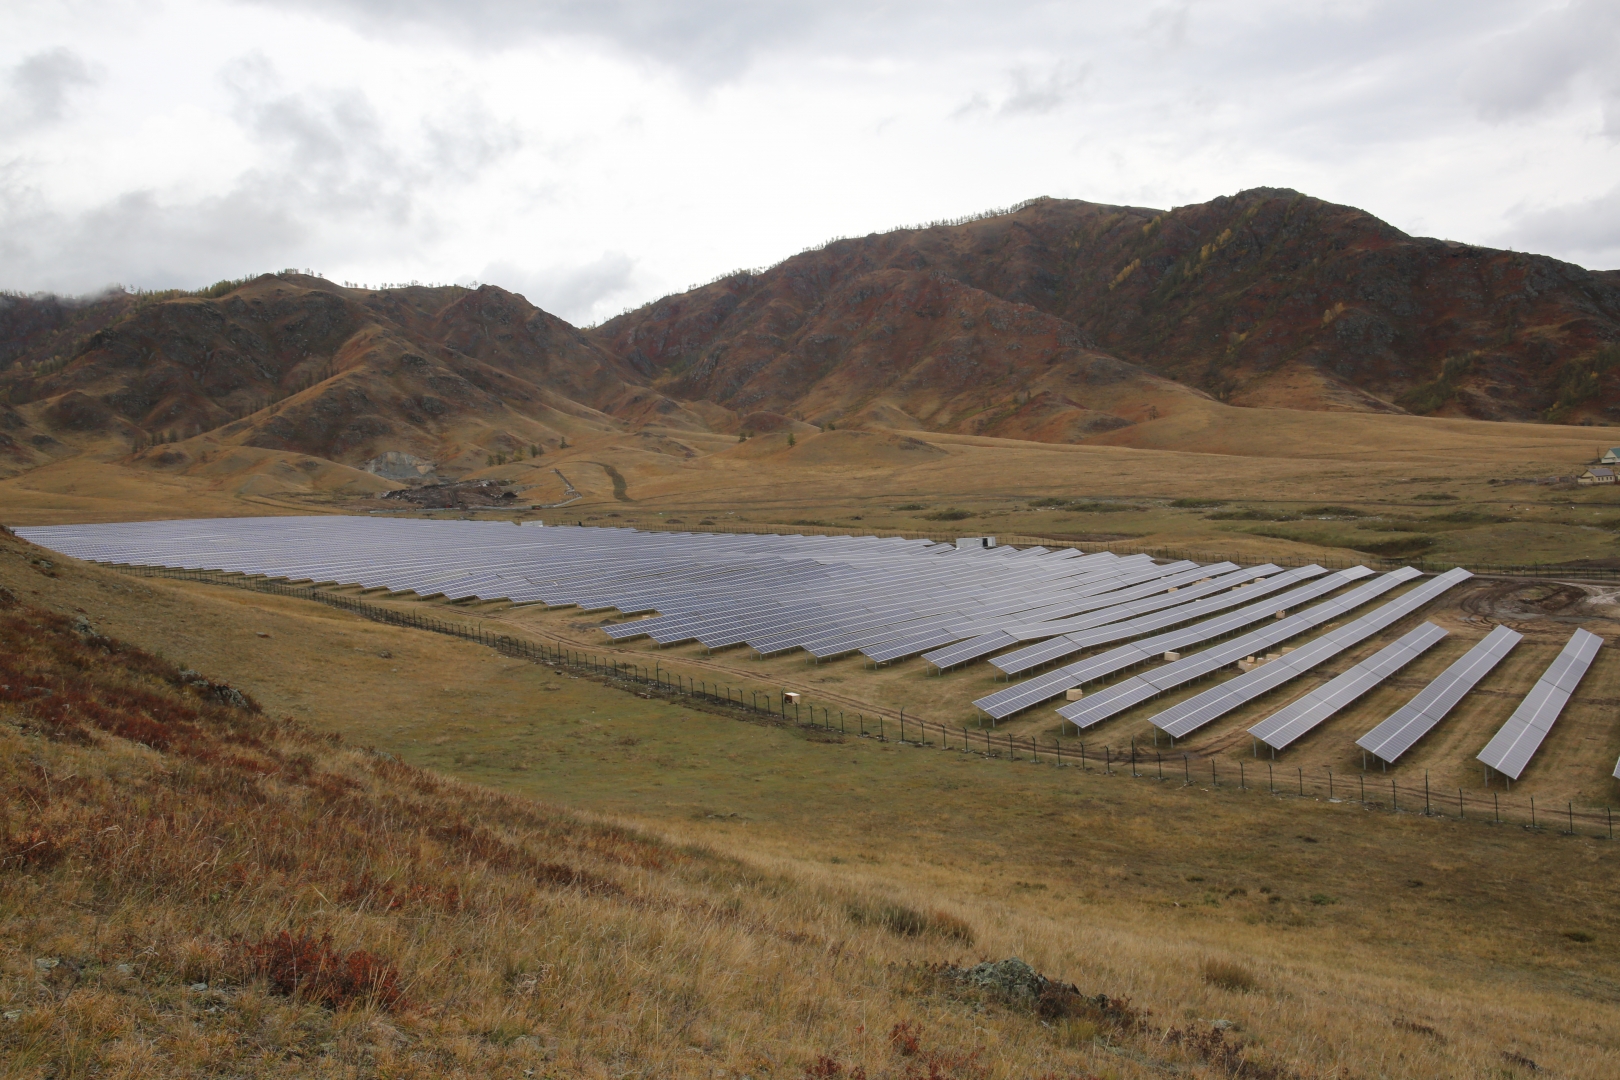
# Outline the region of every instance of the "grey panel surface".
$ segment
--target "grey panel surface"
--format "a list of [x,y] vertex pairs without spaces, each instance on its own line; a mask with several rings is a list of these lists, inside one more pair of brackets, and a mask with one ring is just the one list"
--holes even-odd
[[1448,632],[1433,623],[1425,622],[1370,657],[1248,729],[1251,736],[1274,749],[1284,749],[1369,691],[1444,638]]
[[1514,712],[1476,758],[1508,778],[1519,779],[1559,716],[1603,644],[1603,639],[1583,629],[1577,629],[1563,649]]
[[[1178,704],[1150,719],[1151,723],[1175,737],[1182,737],[1295,677],[1421,608],[1472,574],[1459,568],[1446,572],[1419,585],[1395,600],[1277,659]],[[1266,647],[1276,641],[1264,641]],[[1399,571],[1385,577],[1394,578]]]
[[1522,635],[1508,627],[1500,625],[1432,681],[1409,702],[1358,740],[1357,745],[1385,762],[1393,763],[1442,720],[1522,639]]
[[[1364,566],[1346,569],[1272,597],[1191,625],[1124,645],[1100,656],[1084,659],[974,701],[975,705],[997,720],[1043,702],[1071,688],[1142,663],[1146,663],[1169,651],[1213,640],[1274,616],[1277,609],[1302,604],[1338,589],[1351,582],[1372,575]],[[1082,646],[1118,640],[1116,633],[1130,629],[1130,624],[1120,624],[1119,628],[1102,627],[1081,636]],[[1322,570],[1315,566],[1302,569],[1301,573]],[[1080,721],[1082,727],[1093,721]],[[1101,694],[1106,697],[1112,687]]]

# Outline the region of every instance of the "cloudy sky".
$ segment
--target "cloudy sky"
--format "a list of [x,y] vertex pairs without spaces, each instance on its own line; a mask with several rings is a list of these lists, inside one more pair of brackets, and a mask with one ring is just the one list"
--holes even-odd
[[766,265],[823,240],[999,207],[1041,194],[1166,208],[1258,186],[1288,187],[1366,209],[1413,233],[1540,251],[1596,268],[1620,268],[1620,0],[1173,0],[1165,3],[915,0],[7,0],[0,8],[0,289],[81,293],[115,283],[146,288],[189,286],[285,267],[312,268],[337,281],[492,281],[582,324],[739,267]]

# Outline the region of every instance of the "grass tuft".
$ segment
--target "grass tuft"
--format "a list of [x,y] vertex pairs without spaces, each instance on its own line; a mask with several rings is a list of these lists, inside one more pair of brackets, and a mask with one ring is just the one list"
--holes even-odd
[[1257,977],[1248,969],[1234,962],[1210,958],[1202,964],[1202,976],[1205,983],[1228,991],[1245,993],[1255,991],[1259,985]]

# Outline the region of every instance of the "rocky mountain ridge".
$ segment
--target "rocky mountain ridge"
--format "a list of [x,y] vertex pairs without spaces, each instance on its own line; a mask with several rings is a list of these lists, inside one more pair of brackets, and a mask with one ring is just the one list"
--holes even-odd
[[837,241],[756,273],[738,273],[582,330],[495,286],[359,290],[298,274],[265,275],[192,293],[113,294],[91,299],[0,296],[0,472],[12,474],[88,450],[168,467],[196,464],[189,443],[354,465],[392,450],[439,463],[452,476],[591,434],[761,432],[801,423],[1071,442],[1228,405],[1392,412],[1591,424],[1620,419],[1620,271],[1590,271],[1545,257],[1411,237],[1364,212],[1279,189],[1257,189],[1169,211],[1043,198],[985,219]]

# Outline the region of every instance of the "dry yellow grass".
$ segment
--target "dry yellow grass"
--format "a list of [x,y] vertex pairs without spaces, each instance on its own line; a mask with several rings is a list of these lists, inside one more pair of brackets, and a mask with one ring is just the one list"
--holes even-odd
[[[1614,1000],[1620,932],[1609,897],[1615,858],[1608,842],[1135,780],[749,724],[672,701],[643,698],[455,640],[379,625],[312,604],[203,586],[133,579],[68,563],[48,578],[9,547],[0,552],[0,585],[250,690],[270,711],[483,787],[446,782],[420,800],[372,754],[295,740],[324,771],[354,779],[353,801],[421,801],[384,842],[354,831],[320,872],[343,876],[370,866],[502,898],[475,913],[386,912],[332,898],[323,878],[215,901],[202,873],[111,903],[116,875],[5,875],[5,991],[28,1039],[16,1073],[209,1071],[409,1074],[536,1069],[536,1075],[802,1075],[821,1053],[897,1077],[909,1063],[886,1042],[894,1023],[918,1023],[933,1050],[979,1057],[989,1076],[1221,1074],[1166,1032],[1228,1019],[1258,1056],[1305,1076],[1482,1076],[1527,1072],[1522,1059],[1574,1078],[1613,1076],[1620,1061]],[[224,965],[219,941],[296,923],[331,929],[342,948],[371,948],[398,965],[427,1012],[328,1011],[279,999],[247,973],[226,973],[230,990],[216,999],[184,990],[189,956]],[[1127,996],[1153,1013],[1146,1032],[1113,1033],[1084,1019],[1047,1027],[1026,1013],[955,998],[907,972],[906,964],[1011,956],[1092,993]],[[182,769],[130,744],[78,749],[5,727],[8,792],[22,790],[39,760],[51,776],[88,776],[88,790],[188,805],[202,794],[173,788]],[[515,846],[615,882],[623,898],[518,883],[414,837],[457,814],[483,822]],[[287,806],[287,832],[321,843],[328,825],[349,831],[351,808],[265,780],[267,805]],[[971,926],[973,946],[939,932],[901,937],[850,911],[890,903]],[[93,956],[88,940],[108,955],[73,994],[39,998],[33,958]],[[231,834],[207,822],[175,847],[173,869],[236,856]],[[134,954],[153,944],[152,979],[121,990],[115,979],[126,927]],[[591,846],[603,834],[668,861],[663,870],[629,864]],[[1253,974],[1255,989],[1238,992],[1205,980],[1208,965],[1234,964]]]

